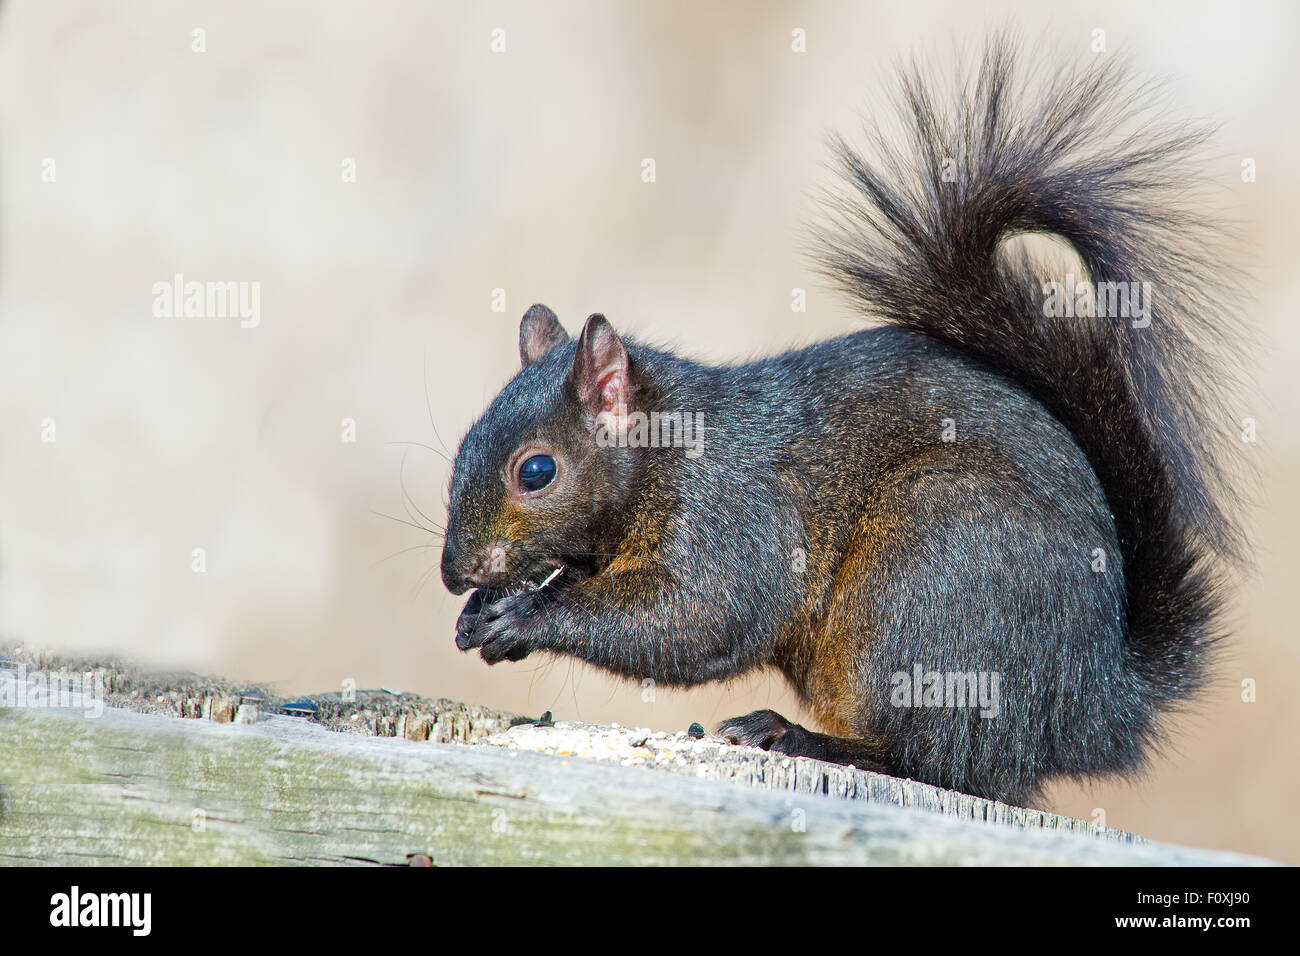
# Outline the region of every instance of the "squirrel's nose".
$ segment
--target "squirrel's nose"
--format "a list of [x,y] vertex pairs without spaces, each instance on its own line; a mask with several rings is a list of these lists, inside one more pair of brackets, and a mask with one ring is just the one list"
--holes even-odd
[[440,568],[442,579],[446,588],[453,594],[462,594],[473,585],[462,568],[458,549],[449,539],[445,544],[443,549]]
[[471,556],[471,560],[466,561],[462,558],[460,549],[449,541],[444,547],[441,563],[441,573],[444,584],[452,594],[460,594],[469,589],[485,587],[501,577],[504,570],[504,549],[499,545],[494,546],[484,554]]

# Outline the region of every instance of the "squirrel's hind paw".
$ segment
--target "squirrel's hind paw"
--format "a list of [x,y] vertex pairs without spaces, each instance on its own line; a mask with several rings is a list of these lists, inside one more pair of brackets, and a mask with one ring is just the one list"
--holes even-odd
[[718,727],[717,734],[732,744],[757,747],[766,750],[772,749],[789,731],[797,726],[772,710],[760,710],[744,716],[730,719],[724,722]]
[[723,722],[716,733],[731,743],[757,747],[775,753],[813,758],[870,771],[898,776],[899,772],[893,767],[887,752],[878,741],[864,738],[846,738],[815,732],[793,723],[771,710],[763,710]]

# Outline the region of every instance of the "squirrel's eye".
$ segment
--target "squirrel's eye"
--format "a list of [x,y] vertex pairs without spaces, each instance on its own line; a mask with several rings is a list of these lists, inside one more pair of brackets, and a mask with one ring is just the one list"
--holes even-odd
[[525,460],[519,467],[518,480],[521,487],[528,492],[537,491],[549,485],[554,479],[557,470],[554,458],[547,455],[535,455]]

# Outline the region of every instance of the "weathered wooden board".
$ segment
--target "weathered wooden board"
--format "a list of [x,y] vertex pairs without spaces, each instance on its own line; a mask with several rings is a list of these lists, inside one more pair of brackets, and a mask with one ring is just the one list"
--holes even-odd
[[[156,863],[198,865],[238,863],[406,864],[412,854],[427,854],[438,864],[544,863],[549,864],[1062,864],[1207,865],[1262,862],[1245,857],[1130,841],[1122,833],[1073,833],[1037,814],[852,770],[666,735],[650,738],[623,728],[523,727],[503,733],[510,716],[451,704],[451,710],[497,729],[487,743],[467,745],[334,732],[311,719],[270,714],[246,702],[241,723],[239,704],[215,715],[229,721],[167,717],[168,690],[160,685],[133,710],[109,705],[96,717],[76,699],[71,707],[28,706],[0,709],[0,863]],[[587,739],[610,751],[603,760],[539,752],[535,748],[565,750]],[[407,702],[426,728],[440,727],[436,704]],[[177,694],[184,708],[211,695],[206,681]],[[392,702],[358,697],[360,709],[386,710]],[[0,670],[12,701],[16,672]],[[340,703],[340,712],[326,717],[357,727]],[[620,735],[628,746],[646,758],[634,761],[621,748]]]

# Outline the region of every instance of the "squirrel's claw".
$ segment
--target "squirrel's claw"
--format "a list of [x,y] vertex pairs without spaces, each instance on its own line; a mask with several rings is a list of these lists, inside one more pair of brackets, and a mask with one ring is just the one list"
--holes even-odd
[[480,645],[482,640],[476,640],[474,633],[485,608],[492,605],[486,589],[476,589],[470,596],[464,608],[458,618],[455,628],[455,643],[460,650],[465,651]]
[[760,710],[744,716],[730,719],[718,726],[717,734],[732,744],[757,747],[766,750],[772,749],[783,736],[796,726],[781,715],[771,710]]
[[[459,648],[466,650],[477,647],[483,660],[490,665],[504,660],[517,661],[527,656],[534,648],[520,631],[521,624],[534,599],[530,593],[526,592],[483,603],[467,624],[467,633],[462,633],[458,622],[456,642]],[[472,611],[469,603],[462,615],[462,621]]]
[[480,655],[485,662],[491,665],[504,661],[517,662],[528,656],[533,651],[526,641],[507,636],[491,640],[480,648]]

